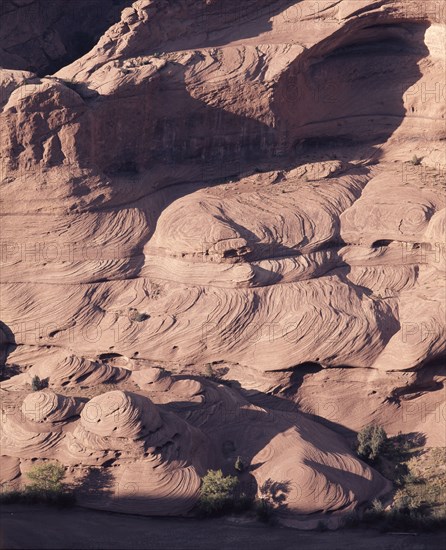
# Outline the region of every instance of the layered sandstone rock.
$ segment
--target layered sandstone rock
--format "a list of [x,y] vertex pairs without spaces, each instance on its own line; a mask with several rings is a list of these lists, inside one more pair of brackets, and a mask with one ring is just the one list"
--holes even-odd
[[[84,56],[74,59],[72,34],[86,31],[69,26],[71,9],[62,2],[14,1],[7,3],[0,47],[2,201],[1,328],[4,360],[23,369],[0,384],[8,400],[20,399],[34,375],[47,380],[51,390],[72,392],[66,399],[85,397],[83,392],[102,384],[116,384],[112,392],[92,397],[90,406],[102,409],[120,396],[125,413],[117,423],[113,410],[92,424],[62,416],[72,403],[45,391],[23,402],[45,400],[42,421],[12,416],[4,426],[5,456],[26,459],[59,457],[67,465],[93,468],[115,460],[112,478],[122,497],[89,504],[147,513],[184,513],[193,507],[205,468],[222,465],[213,411],[257,407],[198,379],[176,380],[159,366],[203,375],[205,363],[228,365],[228,377],[255,391],[284,391],[305,410],[355,431],[371,420],[383,423],[391,431],[422,431],[430,444],[445,445],[437,415],[422,415],[427,406],[444,415],[446,374],[439,364],[446,352],[445,231],[445,11],[439,2],[411,3],[393,0],[223,2],[202,0],[113,2],[121,20],[110,27],[107,12],[92,30],[99,35]],[[246,441],[248,460],[262,463],[254,475],[257,488],[274,483],[295,482],[283,520],[289,522],[308,513],[348,510],[385,491],[385,483],[350,454],[341,436],[296,416],[271,420],[271,428],[260,446]],[[39,5],[49,13],[32,34],[23,18]],[[254,413],[253,425],[275,415],[267,408]],[[173,409],[165,418],[150,402],[151,398]],[[155,450],[171,441],[180,458]],[[349,475],[361,478],[351,495],[346,487]],[[17,24],[28,31],[23,42],[16,37]],[[322,503],[313,498],[317,487],[325,495]],[[117,453],[128,454],[129,463],[121,464]],[[237,431],[223,420],[221,430]],[[152,422],[160,436],[150,435]],[[149,485],[138,489],[141,476]]]

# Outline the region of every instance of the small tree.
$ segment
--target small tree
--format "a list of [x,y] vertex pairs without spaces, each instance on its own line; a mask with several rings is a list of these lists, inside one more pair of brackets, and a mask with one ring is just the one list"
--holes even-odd
[[237,456],[237,458],[234,466],[236,471],[240,472],[240,473],[244,471],[244,465],[242,461],[240,456]]
[[42,389],[43,385],[43,384],[39,376],[35,375],[32,379],[31,385],[32,391],[38,391]]
[[359,432],[357,438],[357,452],[360,457],[373,462],[377,459],[382,451],[385,447],[387,442],[387,435],[382,426],[368,425]]
[[224,476],[221,470],[209,470],[202,480],[202,485],[200,491],[200,500],[199,504],[200,508],[206,515],[210,515],[223,512],[231,502],[233,500],[235,488],[237,487],[238,481],[236,477],[230,476]]
[[38,493],[60,493],[64,487],[62,482],[65,476],[65,470],[62,465],[55,463],[45,463],[34,467],[26,474],[32,483],[28,485],[29,490]]

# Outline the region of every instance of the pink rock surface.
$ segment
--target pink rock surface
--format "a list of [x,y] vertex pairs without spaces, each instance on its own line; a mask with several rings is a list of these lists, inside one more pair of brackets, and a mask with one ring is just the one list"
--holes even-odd
[[[400,0],[282,1],[140,0],[133,2],[75,2],[5,1],[0,16],[0,141],[2,230],[0,284],[2,312],[0,329],[5,375],[0,385],[6,421],[1,424],[1,463],[5,462],[5,482],[16,478],[17,461],[57,459],[84,483],[84,505],[134,513],[172,515],[189,513],[197,502],[201,476],[210,468],[230,469],[239,454],[251,465],[255,492],[288,487],[281,521],[298,526],[312,526],[307,514],[331,513],[333,527],[341,515],[389,491],[388,481],[356,458],[345,438],[345,429],[358,430],[371,421],[384,425],[390,434],[419,432],[430,446],[445,446],[445,369],[441,366],[446,350],[445,233],[446,198],[444,180],[446,162],[445,63],[446,14],[439,2],[412,3]],[[109,475],[109,495],[94,490],[95,467]],[[29,394],[32,377],[47,379],[49,388]],[[215,383],[214,368],[238,385],[230,389]],[[306,415],[313,414],[334,424],[329,429]],[[231,440],[235,456],[221,450]],[[268,401],[279,391],[281,403]]]

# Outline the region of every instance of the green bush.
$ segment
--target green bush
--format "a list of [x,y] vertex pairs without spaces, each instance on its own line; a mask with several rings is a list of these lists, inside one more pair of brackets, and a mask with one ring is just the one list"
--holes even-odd
[[238,484],[237,478],[232,476],[224,476],[221,470],[209,470],[203,478],[200,491],[199,510],[205,515],[213,515],[225,512],[230,510],[234,503],[234,492]]
[[372,425],[368,425],[359,432],[357,438],[357,454],[362,458],[371,462],[375,462],[386,447],[387,443],[387,435],[384,429],[380,426]]
[[55,463],[47,463],[35,466],[26,475],[32,482],[26,486],[24,490],[3,490],[0,494],[0,503],[5,504],[21,503],[22,504],[31,504],[44,503],[61,507],[70,506],[75,503],[75,496],[73,492],[66,491],[63,482],[65,475],[65,470],[62,465]]
[[54,463],[47,463],[35,466],[26,474],[31,481],[27,488],[30,492],[54,493],[60,493],[63,489],[63,484],[62,482],[65,476],[65,470],[62,465]]

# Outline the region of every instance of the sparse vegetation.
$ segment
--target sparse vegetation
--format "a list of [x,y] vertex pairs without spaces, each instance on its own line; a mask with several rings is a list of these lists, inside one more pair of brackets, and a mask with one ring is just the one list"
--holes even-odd
[[[446,447],[428,449],[424,448],[425,439],[418,434],[399,434],[395,437],[383,439],[383,433],[375,430],[375,448],[378,440],[378,451],[374,460],[374,467],[394,483],[395,491],[392,504],[386,506],[379,500],[375,499],[370,508],[366,510],[362,518],[358,515],[346,518],[346,526],[353,527],[363,524],[379,525],[380,529],[384,531],[390,531],[399,529],[421,531],[446,528],[446,504],[445,500],[446,486]],[[367,454],[372,446],[372,431],[370,425],[360,432],[361,439],[358,434],[358,452],[362,444]]]
[[359,432],[357,438],[357,452],[358,456],[372,463],[376,461],[386,446],[387,442],[387,435],[385,431],[381,426],[373,425],[368,425]]
[[396,479],[397,490],[394,497],[395,505],[399,510],[408,511],[412,510],[425,516],[432,516],[442,520],[446,523],[446,449],[444,448],[425,449],[414,446],[411,450],[405,452],[403,465],[406,472],[403,478]]
[[380,499],[374,499],[372,502],[372,510],[376,513],[382,513],[384,510],[384,506]]
[[213,378],[214,376],[214,374],[212,366],[209,362],[205,366],[205,370],[203,376],[207,378]]
[[139,312],[136,308],[130,308],[129,310],[128,317],[130,321],[141,322],[142,322],[150,318],[150,315],[143,313]]
[[155,299],[159,298],[162,293],[162,286],[159,284],[152,281],[151,281],[147,283],[148,287],[148,289],[146,286],[145,292],[146,296],[150,298],[151,299]]
[[65,476],[65,470],[62,465],[55,463],[47,463],[33,467],[27,474],[32,483],[28,485],[28,489],[32,491],[43,492],[45,493],[50,492],[56,493],[62,491],[63,487],[63,483],[62,482]]
[[290,483],[288,481],[282,482],[277,482],[273,480],[269,478],[259,487],[260,499],[267,502],[271,511],[281,509],[285,509],[287,506],[286,502],[287,496],[289,492],[290,487]]
[[61,465],[57,463],[46,463],[35,466],[26,474],[31,483],[22,490],[7,490],[3,487],[0,496],[0,503],[5,504],[11,504],[15,503],[30,504],[45,503],[60,506],[66,506],[73,505],[75,501],[75,496],[73,492],[67,491],[64,485],[63,480],[65,476],[65,468]]
[[[207,517],[228,514],[242,514],[248,512],[254,508],[256,514],[259,519],[262,515],[261,506],[258,501],[251,496],[240,490],[239,482],[236,476],[223,476],[221,470],[214,471],[210,469],[202,480],[202,486],[200,492],[200,498],[197,509],[199,515]],[[268,506],[268,518],[270,511]]]
[[234,467],[236,471],[240,472],[240,473],[244,471],[244,465],[242,461],[240,456],[237,456]]
[[156,52],[152,54],[145,56],[139,56],[128,59],[124,61],[123,66],[124,69],[129,69],[143,66],[151,64],[153,58],[160,58],[165,54],[162,52]]
[[371,509],[367,510],[364,514],[363,523],[371,525],[378,524],[380,530],[385,531],[403,530],[414,531],[429,531],[446,527],[446,514],[428,513],[419,506],[408,503],[409,504],[395,506],[391,508],[378,511]]
[[216,515],[233,510],[234,502],[235,490],[238,484],[237,478],[232,476],[224,476],[221,470],[209,470],[202,480],[202,485],[200,491],[199,511],[207,516]]
[[129,61],[129,66],[131,67],[135,67],[142,66],[150,64],[151,60],[152,59],[148,56],[139,56],[130,60]]
[[417,166],[421,164],[422,160],[422,158],[417,156],[418,155],[413,155],[411,162],[412,165]]
[[32,379],[31,383],[31,387],[32,391],[39,391],[43,389],[48,386],[48,380],[46,379],[41,380],[39,376],[35,375]]

